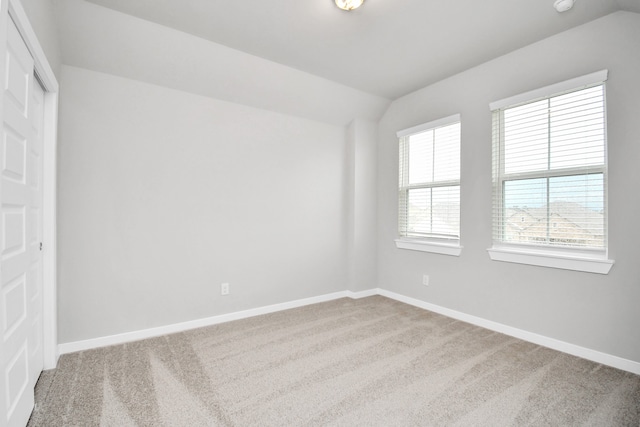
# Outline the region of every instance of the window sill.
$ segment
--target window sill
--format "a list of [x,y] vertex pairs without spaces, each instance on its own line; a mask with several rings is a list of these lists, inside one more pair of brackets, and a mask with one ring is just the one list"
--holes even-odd
[[615,261],[607,259],[606,255],[592,254],[574,254],[567,252],[526,248],[520,248],[495,246],[488,249],[491,260],[554,268],[593,273],[602,274],[608,274]]
[[446,243],[422,240],[396,239],[395,241],[397,248],[418,251],[454,256],[460,256],[463,247],[458,244],[460,243]]

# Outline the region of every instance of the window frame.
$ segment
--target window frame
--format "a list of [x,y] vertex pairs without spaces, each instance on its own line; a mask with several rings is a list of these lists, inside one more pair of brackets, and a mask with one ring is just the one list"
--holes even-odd
[[[607,176],[608,167],[607,154],[606,106],[606,82],[609,70],[603,70],[490,103],[492,115],[492,168],[493,180],[492,203],[492,231],[493,245],[488,250],[491,260],[603,274],[607,274],[615,261],[608,259],[608,235]],[[605,110],[604,157],[603,165],[586,167],[566,168],[560,171],[546,170],[548,171],[525,172],[508,174],[504,173],[504,151],[502,119],[505,109],[549,98],[603,84]],[[544,178],[548,180],[554,177],[574,175],[584,173],[588,168],[588,173],[601,173],[603,178],[604,222],[604,249],[564,246],[521,244],[502,241],[495,236],[503,234],[505,225],[502,219],[504,212],[503,192],[504,182],[513,180],[516,175],[518,179],[531,178]],[[499,215],[500,230],[495,229],[497,221],[495,215]],[[495,141],[497,131],[499,141]]]
[[[402,178],[399,172],[398,193],[398,220],[397,224],[399,237],[395,240],[396,248],[411,250],[454,256],[459,256],[463,248],[460,243],[461,241],[461,231],[459,227],[457,238],[430,236],[410,236],[402,235],[400,228],[401,221],[400,212],[401,206],[406,203],[409,191],[420,188],[436,188],[457,185],[461,191],[461,168],[456,180],[436,181],[428,184],[412,185],[403,185]],[[400,168],[400,172],[407,169],[409,161],[409,154],[408,150],[404,150],[404,156],[400,153],[402,150],[402,144],[406,144],[403,139],[410,136],[458,123],[460,124],[460,130],[459,149],[461,149],[462,131],[461,115],[459,113],[439,119],[435,120],[405,129],[397,132],[399,155],[399,159],[398,164]],[[459,154],[459,165],[461,162],[461,154]],[[458,214],[460,215],[460,206]],[[404,221],[408,221],[407,217]]]

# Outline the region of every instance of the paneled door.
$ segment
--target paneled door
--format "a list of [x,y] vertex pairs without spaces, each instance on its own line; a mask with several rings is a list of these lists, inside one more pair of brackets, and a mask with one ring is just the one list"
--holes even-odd
[[0,426],[25,426],[34,405],[34,386],[42,367],[42,258],[41,254],[42,210],[42,94],[35,93],[34,62],[14,23],[9,19],[7,30],[6,75],[3,83],[3,120],[0,139],[0,313],[0,337],[2,344],[0,396],[3,400]]

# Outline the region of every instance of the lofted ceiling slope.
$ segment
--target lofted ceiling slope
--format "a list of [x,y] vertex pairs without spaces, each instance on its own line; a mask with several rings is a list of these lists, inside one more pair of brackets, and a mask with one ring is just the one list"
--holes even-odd
[[239,1],[217,0],[87,0],[93,3],[175,29],[378,96],[394,99],[449,76],[547,37],[619,10],[640,12],[640,0],[577,0],[573,10],[560,14],[553,7],[553,0],[467,0],[445,1],[421,0],[366,0],[364,6],[352,12],[341,11],[329,0],[259,0]]

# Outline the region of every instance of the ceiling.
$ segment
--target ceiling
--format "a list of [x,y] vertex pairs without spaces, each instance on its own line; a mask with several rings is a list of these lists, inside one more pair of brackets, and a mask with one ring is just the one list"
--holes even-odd
[[572,10],[561,14],[554,9],[552,0],[366,0],[363,7],[349,13],[338,9],[331,0],[246,0],[240,1],[218,0],[87,0],[93,3],[169,27],[375,95],[394,99],[442,79],[557,33],[620,10],[640,13],[640,0],[577,0]]

